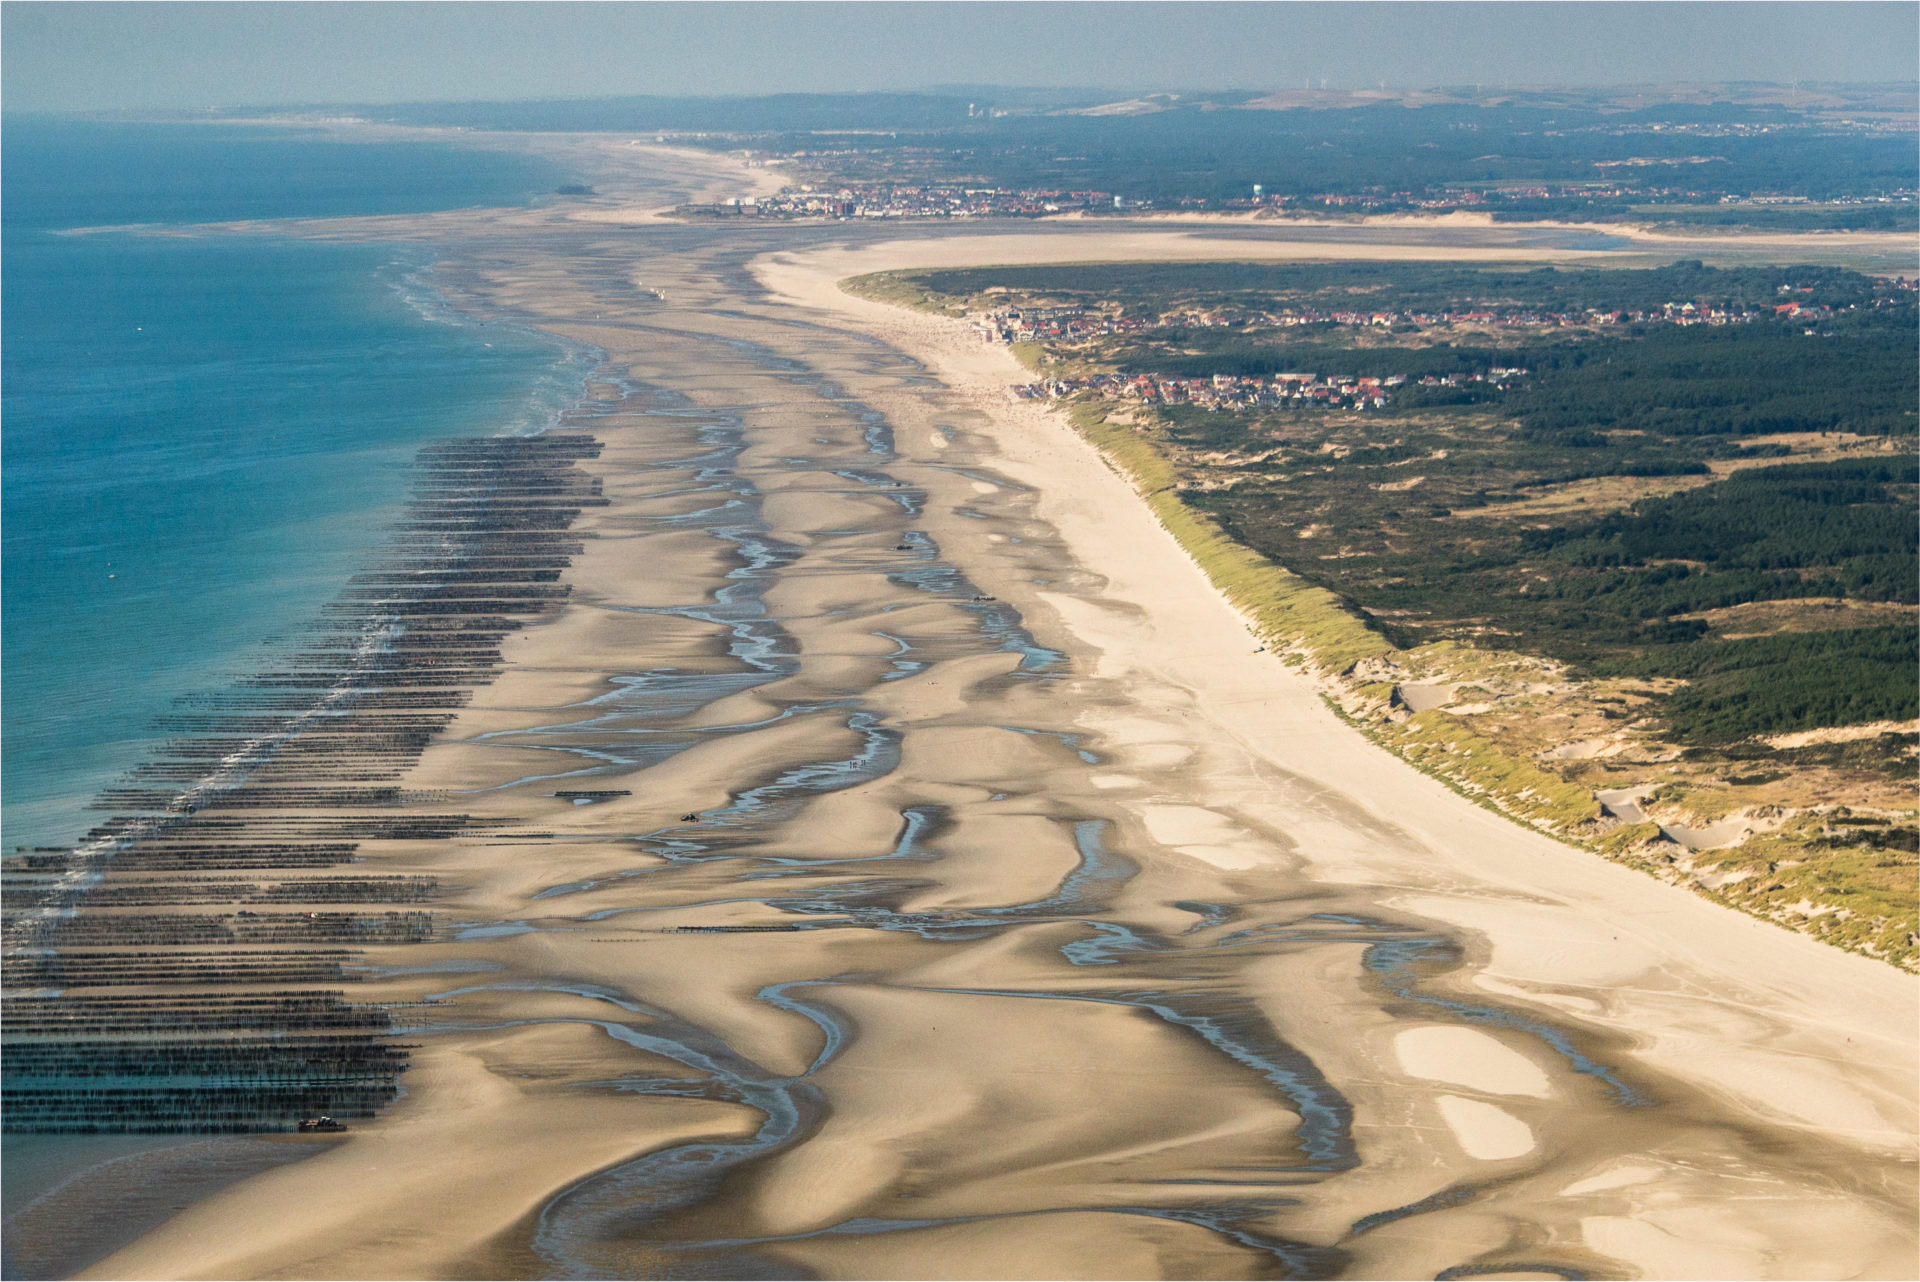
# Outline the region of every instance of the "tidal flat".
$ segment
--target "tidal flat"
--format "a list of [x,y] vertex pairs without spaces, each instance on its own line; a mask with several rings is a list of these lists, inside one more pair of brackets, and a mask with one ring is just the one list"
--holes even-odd
[[[836,282],[859,272],[937,263],[1248,256],[1595,257],[1608,247],[1496,230],[1222,238],[1173,230],[1052,227],[1011,236],[838,227],[686,228],[647,212],[743,180],[727,161],[562,139],[602,196],[538,209],[271,224],[273,233],[427,244],[451,306],[551,332],[601,353],[588,396],[563,422],[574,511],[551,595],[490,654],[450,661],[472,677],[356,839],[354,875],[431,881],[420,933],[354,940],[352,1007],[383,1010],[411,1058],[396,1101],[304,1159],[236,1179],[89,1268],[82,1276],[1336,1277],[1910,1276],[1914,1270],[1915,996],[1908,976],[1737,915],[1496,817],[1368,744],[1253,635],[1124,482],[1060,419],[1005,397],[1012,362],[929,319],[844,296]],[[290,824],[314,799],[270,795],[240,785],[192,817],[268,802]],[[373,786],[336,762],[328,787]]]

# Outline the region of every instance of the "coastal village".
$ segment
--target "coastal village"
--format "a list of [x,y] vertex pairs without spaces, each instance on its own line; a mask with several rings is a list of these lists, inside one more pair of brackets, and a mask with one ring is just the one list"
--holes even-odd
[[1468,325],[1513,329],[1600,328],[1621,325],[1728,325],[1768,319],[1826,320],[1835,313],[1829,306],[1786,301],[1767,308],[1728,309],[1706,301],[1668,302],[1658,309],[1606,310],[1591,308],[1576,312],[1491,308],[1437,312],[1419,311],[1322,310],[1317,308],[1239,309],[1179,309],[1150,316],[1072,306],[999,308],[970,317],[970,322],[986,341],[1004,343],[1051,340],[1071,341],[1116,334],[1136,334],[1171,328],[1289,328],[1320,325],[1359,329],[1411,326]]
[[[1013,387],[1015,398],[1057,400],[1088,390],[1110,399],[1139,401],[1147,404],[1190,405],[1211,410],[1268,407],[1290,404],[1359,410],[1380,409],[1392,401],[1393,390],[1410,382],[1403,376],[1373,377],[1321,376],[1314,373],[1285,373],[1267,377],[1214,375],[1209,378],[1171,378],[1148,375],[1105,374],[1061,377]],[[1529,372],[1519,368],[1493,368],[1486,372],[1467,375],[1427,376],[1411,382],[1424,387],[1457,387],[1481,383],[1501,392],[1513,386],[1513,380]]]
[[[1428,195],[1408,191],[1365,193],[1317,193],[1298,197],[1269,193],[1256,184],[1249,195],[1215,199],[1186,195],[1163,201],[1092,190],[869,183],[839,186],[830,190],[808,185],[787,188],[772,196],[730,198],[714,204],[685,206],[682,212],[693,215],[774,219],[896,219],[1034,217],[1068,214],[1223,211],[1276,217],[1286,213],[1373,213],[1407,211],[1435,214],[1484,209],[1503,199],[1540,199],[1563,196],[1625,197],[1631,190],[1617,184],[1581,184],[1574,188],[1525,187],[1502,191],[1492,200],[1480,190]],[[1637,193],[1665,199],[1708,199],[1706,193],[1661,188]]]
[[[1790,301],[1763,308],[1727,309],[1706,301],[1668,302],[1658,309],[1558,312],[1533,309],[1482,309],[1440,312],[1297,309],[1181,309],[1150,316],[1072,306],[999,308],[971,316],[968,323],[985,343],[1001,345],[1046,341],[1073,341],[1170,329],[1334,327],[1376,329],[1462,325],[1518,330],[1604,328],[1626,325],[1722,326],[1770,319],[1809,323],[1808,335],[1835,313],[1831,307]],[[1062,375],[1014,387],[1017,398],[1055,400],[1090,391],[1108,399],[1195,406],[1213,410],[1289,405],[1361,410],[1380,409],[1393,401],[1395,389],[1407,386],[1508,391],[1529,372],[1526,368],[1491,366],[1485,371],[1410,378],[1402,375],[1322,377],[1313,372],[1284,372],[1265,377],[1214,375],[1203,378],[1175,378],[1144,374]]]
[[784,219],[893,219],[1031,217],[1098,210],[1153,208],[1150,202],[1131,202],[1107,192],[983,187],[860,184],[820,190],[810,185],[784,189],[774,196],[730,198],[715,204],[683,206],[681,212],[691,215]]
[[[716,203],[681,206],[680,213],[690,216],[796,220],[876,220],[1007,217],[1036,218],[1069,214],[1216,212],[1275,218],[1292,215],[1416,213],[1435,216],[1464,211],[1495,212],[1507,206],[1550,200],[1630,199],[1687,204],[1771,206],[1808,203],[1804,200],[1761,193],[1732,194],[1683,186],[1644,186],[1607,181],[1506,185],[1487,190],[1471,189],[1328,192],[1288,195],[1266,191],[1262,184],[1251,184],[1244,195],[1217,198],[1189,195],[1160,200],[1128,196],[1108,191],[882,182],[790,186],[771,196],[732,197]],[[1909,189],[1835,202],[1844,206],[1913,204],[1918,197]],[[806,163],[808,152],[782,158]]]

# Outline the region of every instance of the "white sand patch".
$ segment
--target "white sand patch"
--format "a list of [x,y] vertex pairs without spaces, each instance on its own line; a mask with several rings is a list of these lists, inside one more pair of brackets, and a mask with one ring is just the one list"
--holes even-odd
[[1180,852],[1216,867],[1227,870],[1240,870],[1255,867],[1263,863],[1258,855],[1243,847],[1199,844],[1185,844],[1173,848]]
[[949,448],[950,442],[944,434],[939,432],[929,434],[929,443],[933,448],[943,450]]
[[1232,869],[1250,868],[1262,862],[1248,835],[1237,824],[1204,807],[1173,805],[1150,805],[1142,809],[1142,818],[1153,840],[1217,867]]
[[1122,774],[1097,774],[1090,777],[1090,782],[1097,788],[1104,790],[1111,790],[1141,786],[1142,781],[1133,776]]
[[1152,839],[1163,844],[1178,845],[1194,842],[1230,842],[1240,835],[1240,830],[1228,820],[1212,811],[1201,807],[1178,805],[1155,805],[1143,808],[1143,817]]
[[1661,1169],[1654,1166],[1628,1163],[1616,1166],[1602,1173],[1567,1186],[1561,1190],[1560,1196],[1576,1196],[1632,1186],[1649,1182],[1662,1174]]
[[1397,686],[1394,692],[1410,710],[1416,713],[1446,706],[1454,701],[1457,689],[1456,685],[1444,683],[1412,684]]
[[976,480],[971,483],[973,491],[980,494],[987,494],[999,492],[1000,487],[986,482]]
[[1701,851],[1719,849],[1739,844],[1752,834],[1755,825],[1743,817],[1732,817],[1715,823],[1695,828],[1677,824],[1661,824],[1662,832],[1669,838],[1690,850]]
[[1920,733],[1920,721],[1884,721],[1845,727],[1820,729],[1762,737],[1762,741],[1777,749],[1790,749],[1825,743],[1847,742],[1887,734],[1911,735]]
[[1607,813],[1627,823],[1637,824],[1648,821],[1639,803],[1656,790],[1652,785],[1633,788],[1605,790],[1595,792],[1595,797]]
[[1460,1147],[1468,1156],[1487,1161],[1507,1160],[1525,1155],[1534,1149],[1534,1139],[1530,1127],[1504,1110],[1488,1103],[1449,1095],[1439,1097],[1437,1103],[1443,1119],[1453,1132]]
[[1489,1035],[1473,1029],[1447,1026],[1431,1026],[1405,1030],[1394,1038],[1394,1052],[1403,1070],[1412,1076],[1498,1094],[1546,1098],[1552,1093],[1548,1076],[1528,1058]]

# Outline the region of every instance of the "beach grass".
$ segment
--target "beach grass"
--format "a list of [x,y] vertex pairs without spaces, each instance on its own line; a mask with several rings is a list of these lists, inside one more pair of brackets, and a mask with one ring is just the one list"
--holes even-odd
[[[1336,594],[1313,585],[1225,534],[1212,519],[1181,501],[1178,471],[1144,433],[1110,419],[1099,404],[1079,402],[1065,407],[1070,424],[1138,491],[1157,519],[1276,654],[1318,678],[1324,700],[1344,721],[1396,756],[1471,800],[1574,845],[1640,869],[1706,897],[1910,971],[1920,969],[1910,857],[1870,847],[1838,849],[1831,823],[1800,820],[1729,850],[1686,856],[1684,848],[1666,839],[1658,822],[1611,826],[1589,783],[1571,780],[1473,727],[1467,719],[1439,708],[1396,718],[1391,710],[1398,678],[1420,676],[1472,681],[1529,661],[1523,657],[1447,641],[1401,651]],[[1677,792],[1661,792],[1649,800],[1670,808],[1688,801],[1688,820],[1714,819]]]
[[944,316],[958,316],[966,314],[964,302],[930,291],[913,280],[910,274],[898,272],[879,272],[853,277],[840,282],[840,288],[848,294],[864,299]]
[[[1662,791],[1649,800],[1656,822],[1623,825],[1606,816],[1595,791],[1624,785],[1611,763],[1547,754],[1580,736],[1625,739],[1643,761],[1625,768],[1678,783],[1710,784],[1716,768],[1676,761],[1660,739],[1661,722],[1646,719],[1651,688],[1644,682],[1574,676],[1562,664],[1479,644],[1444,639],[1403,650],[1354,605],[1234,539],[1213,517],[1182,498],[1183,471],[1150,433],[1099,401],[1078,397],[1053,405],[1140,495],[1155,517],[1279,658],[1313,676],[1329,708],[1372,741],[1474,802],[1595,854],[1636,867],[1714,900],[1909,970],[1920,970],[1920,908],[1909,884],[1878,886],[1912,876],[1911,850],[1838,849],[1833,834],[1794,822],[1725,851],[1693,852],[1664,836],[1661,823],[1697,828],[1736,810],[1765,818],[1774,798],[1690,787],[1685,798]],[[929,292],[909,273],[881,272],[841,282],[849,294],[952,319],[964,316],[974,300]],[[1459,705],[1414,712],[1399,699],[1402,686],[1436,682],[1483,694],[1492,715]],[[1009,354],[1034,375],[1077,373],[1077,365],[1038,342],[1021,342]],[[1761,855],[1767,893],[1743,860]],[[1888,818],[1889,832],[1914,827],[1910,816]],[[1812,795],[1789,804],[1820,804]]]
[[1111,423],[1095,405],[1075,405],[1068,414],[1075,427],[1140,492],[1155,515],[1233,605],[1253,621],[1262,640],[1282,650],[1306,656],[1315,668],[1342,672],[1362,660],[1390,653],[1393,647],[1335,594],[1314,586],[1225,534],[1211,518],[1187,506],[1178,496],[1176,470],[1138,431]]
[[[1351,677],[1367,660],[1384,660],[1402,653],[1336,594],[1313,585],[1225,534],[1212,519],[1188,506],[1179,498],[1177,469],[1139,431],[1112,423],[1098,405],[1076,404],[1067,413],[1074,426],[1139,491],[1160,522],[1233,605],[1252,620],[1262,640],[1328,679]],[[1354,719],[1375,739],[1421,769],[1506,812],[1554,830],[1600,818],[1599,806],[1589,791],[1501,751],[1497,745],[1444,714],[1429,711],[1398,725],[1371,717]],[[1393,683],[1361,680],[1343,690],[1360,705],[1383,705],[1392,697]]]

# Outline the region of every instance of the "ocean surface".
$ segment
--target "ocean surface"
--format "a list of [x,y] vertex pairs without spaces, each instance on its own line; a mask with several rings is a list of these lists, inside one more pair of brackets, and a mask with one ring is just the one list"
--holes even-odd
[[[432,145],[337,142],[274,128],[56,123],[7,119],[0,151],[0,541],[0,677],[4,846],[69,845],[99,818],[88,805],[160,736],[151,723],[180,697],[219,686],[257,667],[343,584],[404,498],[413,448],[436,436],[541,430],[579,395],[592,355],[528,330],[464,321],[441,305],[426,280],[431,256],[417,247],[324,244],[254,237],[153,234],[169,225],[276,217],[398,213],[534,202],[572,176],[529,157]],[[74,236],[71,228],[149,226]]]

